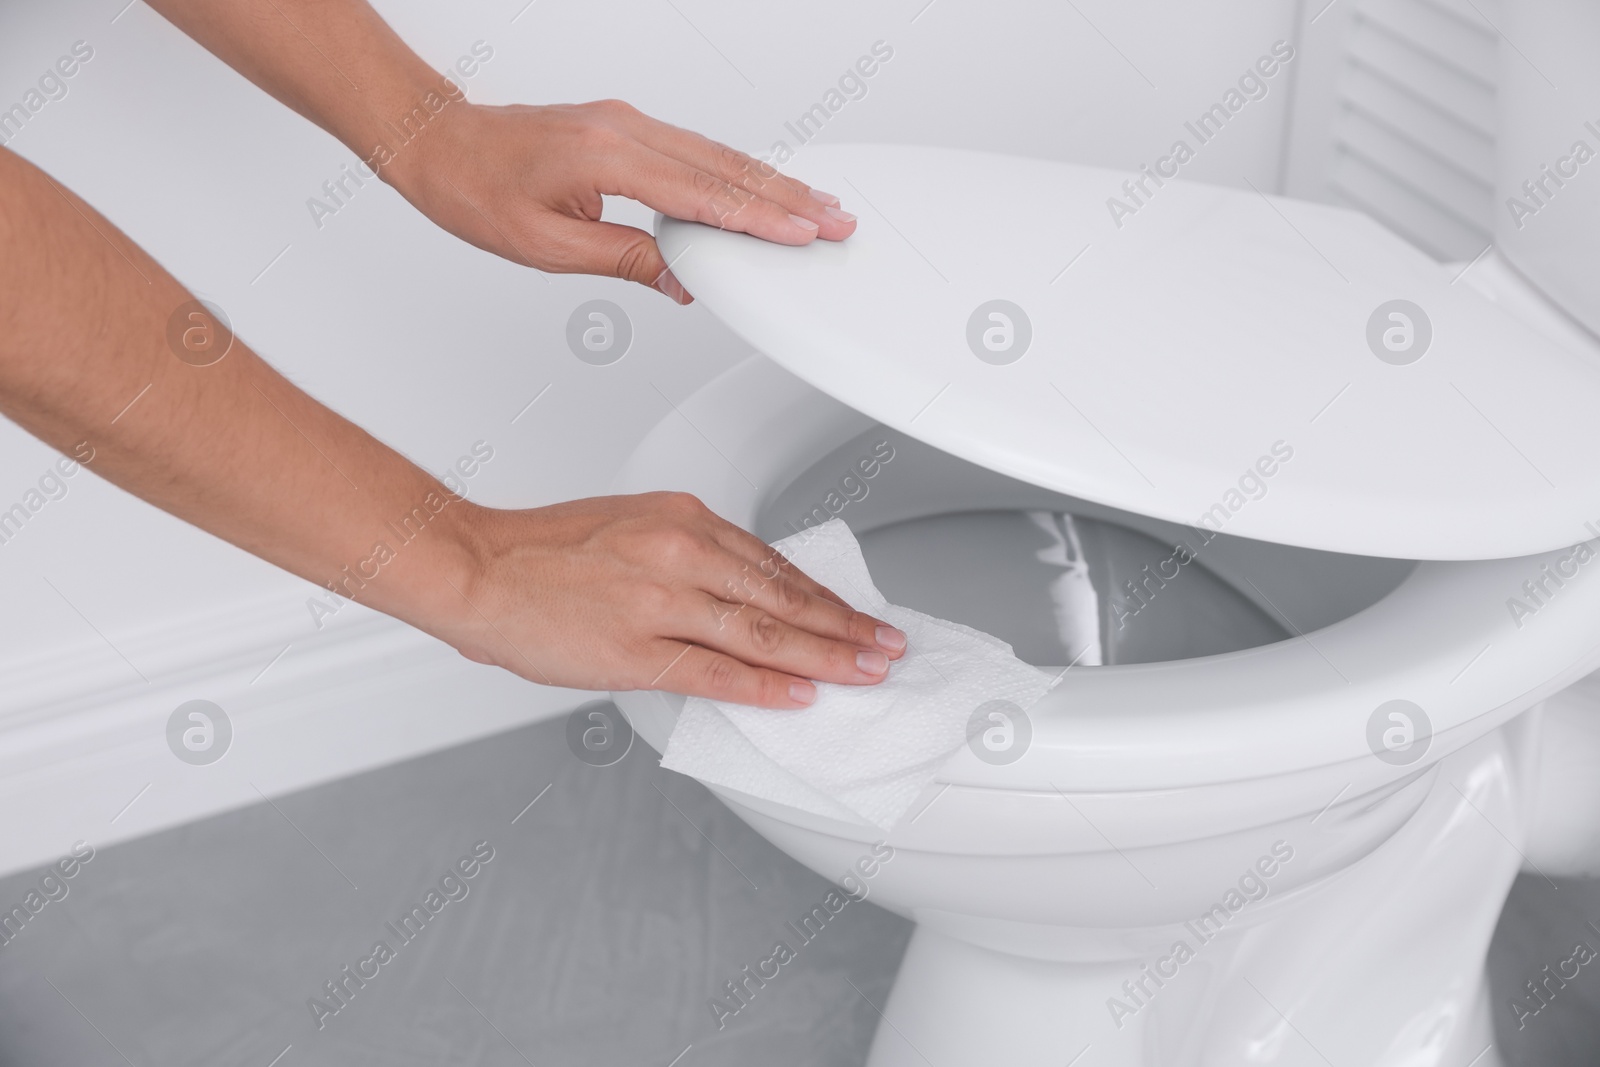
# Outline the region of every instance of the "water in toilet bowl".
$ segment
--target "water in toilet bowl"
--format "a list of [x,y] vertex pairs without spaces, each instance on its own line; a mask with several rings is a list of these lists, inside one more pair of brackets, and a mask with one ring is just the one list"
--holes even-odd
[[976,628],[1010,642],[1021,659],[1040,666],[1146,663],[1206,656],[1273,643],[1290,636],[1284,628],[1183,546],[1171,545],[1118,524],[1048,511],[988,510],[920,517],[875,528],[858,537],[871,573],[888,600]]

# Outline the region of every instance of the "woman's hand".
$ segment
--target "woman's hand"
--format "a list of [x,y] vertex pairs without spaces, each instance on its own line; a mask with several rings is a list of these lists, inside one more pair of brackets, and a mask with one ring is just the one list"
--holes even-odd
[[756,538],[715,515],[693,496],[671,492],[579,500],[531,510],[503,511],[474,507],[465,517],[479,561],[470,587],[459,590],[467,604],[456,626],[430,629],[474,661],[495,664],[536,682],[588,689],[614,690],[657,689],[770,708],[795,709],[811,703],[817,692],[810,679],[850,684],[875,684],[905,649],[905,634],[850,607]]
[[802,708],[815,697],[810,679],[859,684],[878,682],[905,647],[905,636],[843,603],[751,535],[720,519],[691,496],[664,493],[580,500],[532,510],[492,510],[453,496],[438,480],[299,389],[235,337],[224,358],[193,362],[170,347],[173,309],[201,308],[170,274],[88,205],[21,158],[0,148],[0,290],[13,297],[0,303],[0,413],[135,495],[304,578],[444,639],[472,659],[501,665],[533,681],[593,689],[658,688],[777,708]]
[[[350,577],[394,518],[444,490],[436,480],[284,380],[240,343],[206,373],[170,357],[164,332],[173,309],[193,298],[141,251],[108,243],[109,224],[38,176],[7,184],[6,153],[0,154],[1,218],[30,220],[0,235],[0,277],[19,264],[0,309],[1,396],[43,397],[35,410],[0,406],[63,451],[93,435],[99,472],[138,495],[270,561],[447,640],[465,655],[540,682],[597,689],[658,688],[777,708],[801,708],[815,697],[810,679],[866,685],[881,679],[905,647],[905,636],[858,612],[690,497],[668,494],[591,499],[526,511],[493,511],[460,501],[426,540],[403,550],[368,582]],[[689,302],[648,232],[601,221],[604,194],[630,198],[664,213],[793,245],[844,239],[856,225],[836,200],[721,144],[650,118],[622,102],[493,107],[470,104],[457,86],[420,60],[364,0],[150,0],[151,6],[253,82],[336,137],[439,226],[486,250],[543,271],[615,275]]]
[[622,277],[656,288],[682,304],[690,301],[647,232],[600,221],[603,194],[631,198],[667,215],[745,232],[785,245],[844,239],[856,223],[832,195],[818,192],[727,146],[644,115],[616,100],[567,105],[490,107],[469,103],[459,86],[425,64],[363,0],[153,0],[150,6],[258,85],[335,136],[439,226],[479,247],[538,270]]
[[650,118],[624,102],[611,100],[571,105],[489,107],[458,100],[449,102],[423,132],[379,172],[437,225],[486,250],[544,271],[621,277],[653,287],[682,304],[692,299],[674,278],[650,234],[636,228],[601,222],[602,194],[628,197],[670,216],[748,233],[779,244],[802,245],[815,239],[842,240],[855,230],[855,217],[839,209],[837,198],[782,175],[769,165],[698,134]]

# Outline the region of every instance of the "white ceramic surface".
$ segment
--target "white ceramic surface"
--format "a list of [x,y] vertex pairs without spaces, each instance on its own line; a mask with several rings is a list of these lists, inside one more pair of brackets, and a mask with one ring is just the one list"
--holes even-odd
[[[896,856],[872,883],[873,900],[919,922],[869,1065],[1058,1065],[1072,1061],[1142,1067],[1345,1062],[1388,1067],[1495,1067],[1481,966],[1503,895],[1531,847],[1561,870],[1589,870],[1600,861],[1600,812],[1584,805],[1583,775],[1551,774],[1539,702],[1594,668],[1600,636],[1600,585],[1569,580],[1519,627],[1505,606],[1553,557],[1423,563],[1369,607],[1270,646],[1202,659],[1071,671],[1033,715],[1033,745],[1017,763],[997,767],[961,756],[948,764],[916,815],[887,836]],[[614,489],[687,489],[747,528],[770,528],[786,489],[875,423],[761,357],[753,357],[693,395],[649,434]],[[716,789],[751,826],[813,870],[835,879],[871,848],[871,833]],[[978,487],[962,460],[945,476],[900,468],[898,516],[966,506],[1045,506],[1034,487],[980,471]],[[1378,703],[1397,696],[1426,705],[1435,732],[1423,758],[1398,765],[1376,757],[1365,728]],[[1235,910],[1220,933],[1202,941],[1192,926],[1275,847],[1294,849],[1293,861],[1277,865],[1266,895]],[[1546,306],[1495,263],[1480,264],[1475,298],[1517,308],[1545,334],[1565,337]],[[614,694],[646,742],[662,748],[680,701],[654,692]],[[1246,579],[1252,558],[1284,550],[1226,536],[1210,547],[1219,572]],[[1596,749],[1600,718],[1563,711],[1551,742],[1572,751]],[[1160,986],[1147,976],[1183,939],[1196,953]],[[1380,561],[1345,561],[1352,575]]]

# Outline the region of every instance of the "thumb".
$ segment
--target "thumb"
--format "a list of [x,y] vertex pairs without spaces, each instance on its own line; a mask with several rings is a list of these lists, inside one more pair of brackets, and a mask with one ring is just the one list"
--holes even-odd
[[562,220],[561,229],[570,231],[561,235],[573,254],[571,268],[589,274],[622,278],[655,289],[680,304],[689,304],[693,298],[670,271],[652,235],[638,228],[597,221]]

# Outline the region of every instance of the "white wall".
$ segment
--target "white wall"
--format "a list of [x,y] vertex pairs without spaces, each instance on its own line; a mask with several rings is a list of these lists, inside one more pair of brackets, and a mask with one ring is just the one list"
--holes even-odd
[[[486,503],[524,507],[604,491],[618,462],[668,409],[656,389],[676,400],[747,353],[705,313],[617,281],[539,275],[477,251],[436,230],[387,188],[370,186],[318,230],[305,203],[354,156],[220,64],[136,0],[56,0],[0,11],[0,108],[8,107],[78,39],[96,55],[8,144],[87,198],[198,293],[223,305],[240,336],[305,388],[430,468],[439,470],[482,438],[497,450],[471,491]],[[82,474],[0,551],[0,872],[52,858],[76,837],[103,843],[570,708],[579,695],[541,690],[461,662],[438,644],[354,606],[319,633],[303,603],[312,587]],[[1298,5],[1277,0],[1230,0],[1202,5],[1124,0],[852,3],[830,0],[801,7],[719,0],[392,2],[378,7],[429,62],[441,69],[482,39],[496,54],[466,88],[479,102],[554,102],[621,96],[654,115],[762,153],[880,38],[895,55],[827,127],[825,139],[937,143],[1128,167],[1156,158],[1278,38],[1292,38]],[[1281,77],[1184,170],[1189,178],[1278,189],[1289,82]],[[597,294],[620,302],[636,321],[635,347],[620,364],[596,369],[573,359],[560,339],[570,309]],[[226,759],[203,769],[179,763],[165,747],[164,722],[178,701],[211,698],[233,714],[238,735]],[[55,457],[14,425],[0,421],[0,510],[21,499]],[[1012,208],[1001,189],[987,203],[951,205],[953,225]],[[646,223],[648,212],[616,203],[615,219]],[[513,426],[509,419],[546,386],[550,391]]]

